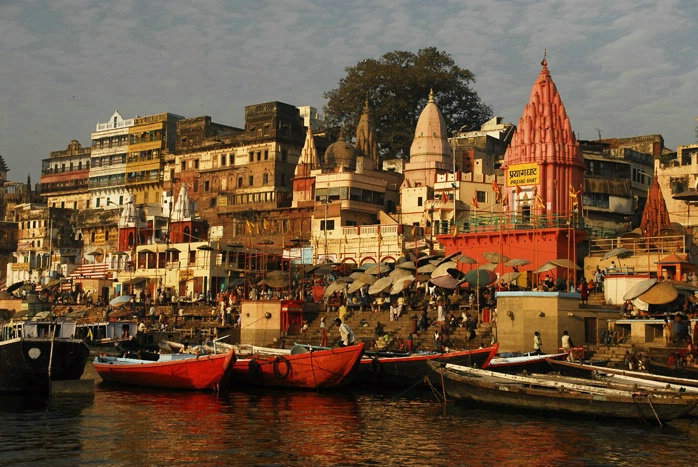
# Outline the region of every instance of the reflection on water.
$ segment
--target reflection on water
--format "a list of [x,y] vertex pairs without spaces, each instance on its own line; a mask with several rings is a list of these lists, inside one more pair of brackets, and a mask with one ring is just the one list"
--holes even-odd
[[674,422],[662,428],[629,423],[551,418],[438,403],[430,392],[412,392],[397,398],[398,392],[377,392],[373,390],[346,390],[326,393],[253,390],[220,394],[212,393],[168,392],[98,385],[93,403],[50,402],[3,399],[0,415],[3,419],[0,447],[0,465],[218,465],[311,466],[350,465],[481,466],[504,465],[568,466],[587,465],[694,465],[693,440],[698,433],[698,419]]

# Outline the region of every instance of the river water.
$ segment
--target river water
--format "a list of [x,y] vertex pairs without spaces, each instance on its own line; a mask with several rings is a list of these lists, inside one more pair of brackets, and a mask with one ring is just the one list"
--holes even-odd
[[[689,466],[698,464],[698,418],[674,421],[661,428],[634,423],[547,417],[441,403],[430,390],[382,391],[367,388],[318,393],[256,390],[215,393],[168,392],[107,386],[97,382],[94,399],[83,402],[54,399],[48,403],[7,397],[0,398],[0,465],[117,466],[185,465],[226,466],[577,466],[592,465],[623,466]],[[84,377],[101,380],[89,364]]]

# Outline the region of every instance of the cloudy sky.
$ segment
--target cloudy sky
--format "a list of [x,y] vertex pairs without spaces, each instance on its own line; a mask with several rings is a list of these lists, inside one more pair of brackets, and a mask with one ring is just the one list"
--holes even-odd
[[460,67],[471,70],[476,76],[475,91],[504,120],[517,124],[540,69],[540,62],[546,49],[548,66],[565,105],[574,131],[583,139],[633,136],[660,133],[669,148],[694,143],[698,112],[698,3],[694,0],[464,0],[458,1],[234,0],[124,0],[112,1],[74,0],[0,0],[0,152],[10,169],[9,180],[39,182],[41,162],[51,151],[65,149],[72,138],[88,147],[97,122],[106,122],[117,108],[124,118],[168,112],[190,117],[209,115],[218,123],[243,126],[245,106],[275,100],[297,105],[324,106],[323,92],[336,87],[347,67],[394,50],[416,51],[432,46],[449,53]]

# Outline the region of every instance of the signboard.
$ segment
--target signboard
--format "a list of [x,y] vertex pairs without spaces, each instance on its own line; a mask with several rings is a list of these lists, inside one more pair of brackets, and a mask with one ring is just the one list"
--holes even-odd
[[192,270],[180,270],[179,273],[179,279],[180,281],[193,279],[194,275]]
[[535,163],[529,163],[525,164],[520,164],[511,166],[507,168],[506,183],[506,187],[511,187],[531,185],[538,185],[540,182],[540,166]]
[[105,237],[105,233],[103,232],[96,232],[95,235],[95,239],[93,243],[95,245],[104,245],[106,242]]
[[29,269],[29,263],[11,263],[12,265],[12,270],[15,271],[28,271]]

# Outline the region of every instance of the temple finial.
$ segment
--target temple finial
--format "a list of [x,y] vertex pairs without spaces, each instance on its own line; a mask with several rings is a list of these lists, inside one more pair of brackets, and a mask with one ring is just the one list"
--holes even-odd
[[541,65],[544,67],[548,66],[547,65],[547,59],[546,61],[547,53],[547,49],[544,49],[544,56],[542,62],[541,60]]
[[430,102],[434,102],[434,95],[433,88],[430,88],[429,101]]

